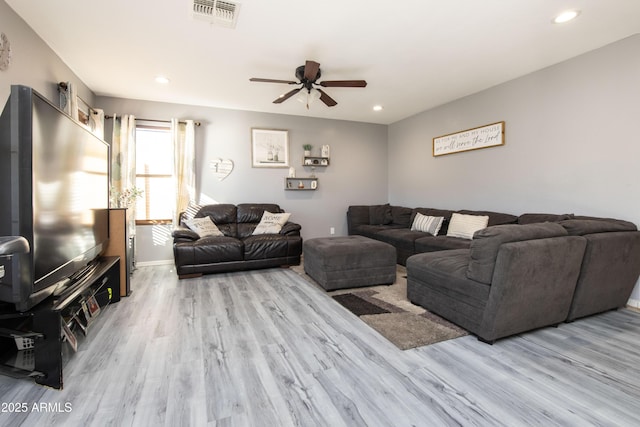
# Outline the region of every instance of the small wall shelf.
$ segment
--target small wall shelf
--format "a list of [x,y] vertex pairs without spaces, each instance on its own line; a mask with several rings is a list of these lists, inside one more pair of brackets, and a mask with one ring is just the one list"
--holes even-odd
[[318,186],[318,178],[309,177],[303,178],[295,178],[285,177],[285,190],[298,191],[303,191],[316,190]]
[[329,165],[331,160],[327,157],[303,156],[303,166],[308,166],[325,167]]

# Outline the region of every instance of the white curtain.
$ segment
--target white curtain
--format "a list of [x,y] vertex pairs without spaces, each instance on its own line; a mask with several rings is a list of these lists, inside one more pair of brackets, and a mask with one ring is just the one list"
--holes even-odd
[[179,222],[179,214],[187,209],[190,203],[195,203],[195,124],[193,120],[188,120],[181,122],[177,119],[171,119],[171,125],[172,137],[174,149],[174,174],[176,186],[176,194],[175,209],[173,221],[176,227]]
[[136,130],[135,119],[134,115],[124,115],[120,117],[114,115],[113,120],[113,128],[111,150],[111,208],[128,208],[129,212],[128,217],[130,221],[128,225],[131,237],[135,235],[135,216],[136,198],[128,198],[127,195],[132,193],[135,187],[136,182],[135,131]]

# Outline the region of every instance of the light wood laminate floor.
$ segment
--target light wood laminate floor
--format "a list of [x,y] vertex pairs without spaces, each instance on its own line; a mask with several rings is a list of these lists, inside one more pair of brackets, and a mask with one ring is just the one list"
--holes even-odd
[[133,295],[110,307],[91,333],[92,341],[80,349],[65,370],[65,390],[45,389],[29,381],[0,377],[0,402],[6,410],[10,403],[27,403],[27,413],[0,413],[0,425],[5,426],[412,426],[478,425],[487,426],[636,426],[640,425],[640,314],[624,309],[502,340],[490,347],[471,336],[402,352],[292,270],[278,269],[214,275],[178,281],[171,266],[139,267],[132,279]]

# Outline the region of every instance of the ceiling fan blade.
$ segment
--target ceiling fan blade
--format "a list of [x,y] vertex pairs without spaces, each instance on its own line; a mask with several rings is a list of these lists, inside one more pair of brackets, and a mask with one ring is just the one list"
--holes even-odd
[[297,93],[302,89],[302,87],[290,91],[287,93],[282,95],[272,102],[278,104],[283,102],[285,101]]
[[299,83],[298,82],[287,80],[266,79],[263,78],[250,78],[249,80],[252,82],[259,82],[276,83],[295,84]]
[[316,89],[321,93],[320,100],[323,102],[329,107],[333,107],[334,106],[338,103],[325,92],[320,89]]
[[336,80],[334,81],[325,81],[318,83],[324,87],[366,87],[368,83],[364,80]]
[[304,78],[308,80],[309,81],[313,82],[316,80],[320,64],[314,61],[307,60],[305,64],[304,73]]

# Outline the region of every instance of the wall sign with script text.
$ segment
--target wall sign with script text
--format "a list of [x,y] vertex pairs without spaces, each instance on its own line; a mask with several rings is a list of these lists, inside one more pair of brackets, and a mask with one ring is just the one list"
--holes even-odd
[[433,157],[449,154],[497,146],[505,144],[505,121],[499,122],[467,130],[433,138]]

